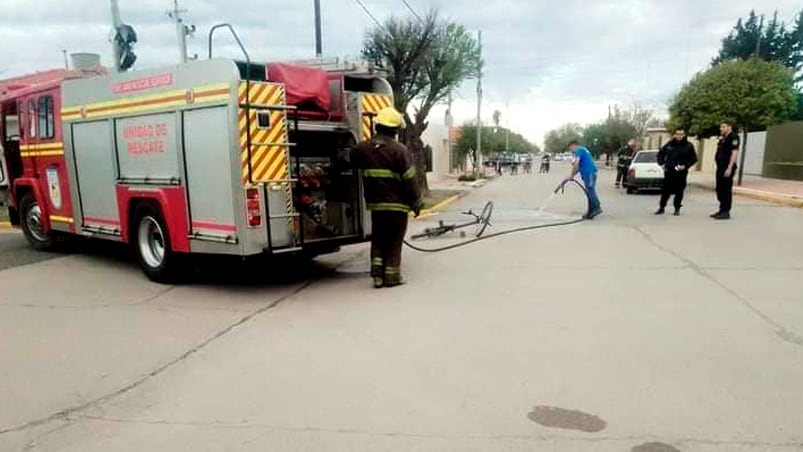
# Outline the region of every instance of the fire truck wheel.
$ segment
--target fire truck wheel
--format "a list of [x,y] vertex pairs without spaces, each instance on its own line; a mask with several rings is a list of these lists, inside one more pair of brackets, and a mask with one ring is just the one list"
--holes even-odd
[[21,226],[25,236],[28,241],[33,248],[39,251],[47,251],[54,247],[54,241],[53,234],[45,229],[42,220],[42,210],[35,197],[30,193],[23,196],[20,203],[21,213]]
[[135,237],[134,243],[140,265],[147,277],[153,281],[161,283],[173,283],[176,275],[175,266],[176,255],[171,251],[170,240],[163,216],[158,209],[150,206],[142,206],[136,210],[134,227]]

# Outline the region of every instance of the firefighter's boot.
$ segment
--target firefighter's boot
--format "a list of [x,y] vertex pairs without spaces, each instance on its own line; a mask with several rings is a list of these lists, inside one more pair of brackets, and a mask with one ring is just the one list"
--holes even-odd
[[375,288],[382,288],[384,285],[384,271],[385,271],[382,258],[373,258],[371,266],[370,274],[373,279],[373,283]]
[[383,283],[383,287],[389,288],[403,285],[407,282],[403,278],[401,274],[401,269],[397,267],[387,267],[385,271]]

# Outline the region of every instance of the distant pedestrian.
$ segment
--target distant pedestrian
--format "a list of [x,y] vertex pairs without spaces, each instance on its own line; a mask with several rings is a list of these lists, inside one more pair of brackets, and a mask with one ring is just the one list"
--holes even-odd
[[616,188],[625,187],[627,183],[627,175],[629,167],[637,150],[637,143],[635,139],[632,139],[628,141],[627,145],[620,149],[617,155],[617,174],[615,184]]
[[739,136],[733,131],[732,122],[723,122],[720,127],[721,137],[719,141],[715,157],[716,165],[716,190],[717,196],[720,206],[719,211],[710,216],[717,220],[725,220],[730,219],[730,214],[732,207],[732,199],[733,179],[737,169],[737,162],[740,144]]
[[567,179],[572,179],[579,173],[583,181],[588,199],[588,211],[584,218],[591,220],[603,212],[596,190],[597,176],[598,171],[591,152],[585,147],[580,145],[576,140],[569,143],[569,151],[574,155],[571,176]]
[[688,141],[684,130],[679,128],[674,131],[673,138],[659,152],[657,158],[658,162],[664,169],[664,175],[663,190],[658,210],[654,213],[659,216],[664,214],[669,198],[674,195],[674,216],[680,215],[684,193],[687,183],[688,172],[698,161],[694,145]]
[[549,153],[544,153],[541,158],[541,164],[539,172],[542,173],[549,173],[550,169],[550,161],[551,157]]

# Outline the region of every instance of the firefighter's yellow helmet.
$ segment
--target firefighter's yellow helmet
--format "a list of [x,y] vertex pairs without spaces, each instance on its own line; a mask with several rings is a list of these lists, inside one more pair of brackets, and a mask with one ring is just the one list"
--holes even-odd
[[405,123],[403,115],[394,108],[392,107],[388,107],[379,111],[376,117],[376,124],[386,127],[393,128],[405,128]]

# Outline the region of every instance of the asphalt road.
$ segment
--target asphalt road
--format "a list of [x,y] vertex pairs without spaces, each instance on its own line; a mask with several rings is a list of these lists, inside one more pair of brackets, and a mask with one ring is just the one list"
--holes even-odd
[[39,262],[60,256],[55,253],[40,253],[31,249],[21,233],[17,230],[6,229],[0,226],[0,271],[10,268]]
[[[150,285],[121,250],[103,248],[0,271],[0,451],[221,451],[385,450],[462,451],[517,450],[672,452],[746,451],[777,452],[803,449],[803,211],[738,199],[732,222],[715,222],[707,216],[715,208],[713,192],[691,191],[682,217],[650,215],[658,203],[655,194],[629,196],[612,188],[613,172],[600,177],[604,216],[581,224],[495,238],[442,254],[405,253],[408,285],[394,290],[372,290],[366,274],[368,262],[365,246],[353,247],[309,265],[220,262],[202,271],[195,280],[181,287]],[[412,231],[460,217],[460,211],[492,199],[497,203],[491,232],[574,217],[584,210],[581,194],[571,191],[554,199],[542,215],[538,212],[560,175],[507,176],[473,192],[444,215],[411,224]],[[419,243],[432,247],[459,242],[459,235]],[[2,243],[15,247],[18,239],[5,235]]]

